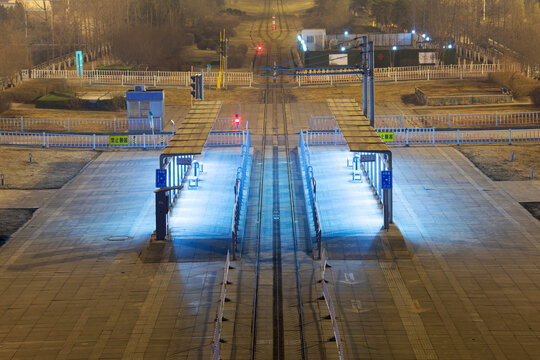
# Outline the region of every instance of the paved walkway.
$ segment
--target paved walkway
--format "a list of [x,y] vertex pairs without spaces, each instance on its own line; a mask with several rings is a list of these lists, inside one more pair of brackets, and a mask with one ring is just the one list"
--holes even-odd
[[2,189],[0,192],[0,208],[6,209],[10,208],[17,209],[25,209],[23,208],[32,209],[39,208],[57,193],[57,189],[39,190],[20,190]]
[[[139,256],[154,229],[154,171],[158,163],[159,152],[106,152],[84,169],[82,173],[61,189],[39,209],[31,220],[0,249],[0,359],[84,359],[127,358],[165,359],[210,358],[210,346],[216,308],[217,292],[224,263],[141,263]],[[112,237],[127,237],[126,241],[108,241],[121,239]]]
[[[540,352],[540,224],[511,196],[503,189],[507,184],[494,183],[471,164],[461,153],[450,147],[420,147],[398,148],[393,149],[394,159],[394,221],[401,231],[413,256],[409,259],[331,260],[332,268],[328,271],[329,285],[333,294],[347,357],[357,359],[387,358],[394,359],[537,359]],[[346,219],[354,217],[348,200],[342,201],[338,189],[327,196],[333,200],[319,202],[321,213],[339,213]],[[325,206],[342,203],[345,210]],[[318,192],[324,180],[318,177]],[[340,220],[345,226],[348,220]]]

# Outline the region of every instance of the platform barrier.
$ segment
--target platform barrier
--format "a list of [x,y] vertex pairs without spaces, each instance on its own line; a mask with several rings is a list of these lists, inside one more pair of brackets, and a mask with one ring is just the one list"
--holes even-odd
[[226,294],[227,286],[229,283],[228,278],[229,270],[232,269],[230,261],[230,255],[228,251],[227,253],[226,260],[223,273],[223,277],[220,290],[220,299],[215,322],[215,328],[213,338],[212,346],[213,360],[221,360],[221,344],[222,338],[221,336],[222,324],[224,317],[224,312],[225,302],[228,301]]
[[0,145],[17,145],[51,147],[84,148],[99,149],[126,148],[140,148],[144,149],[151,148],[161,148],[167,145],[173,135],[169,134],[132,134],[126,135],[94,134],[82,134],[36,133],[0,132]]
[[334,336],[329,340],[337,342],[336,343],[338,354],[338,359],[343,360],[344,358],[342,343],[339,330],[337,323],[337,319],[333,302],[328,290],[327,281],[325,277],[326,269],[329,266],[327,262],[326,256],[326,252],[324,249],[321,254],[321,279],[322,295],[321,300],[324,299],[327,307],[332,324]]
[[236,252],[238,241],[240,218],[242,207],[245,184],[247,176],[247,171],[249,160],[251,143],[249,130],[246,134],[244,143],[242,144],[241,157],[241,162],[240,166],[237,170],[237,174],[234,188],[235,194],[235,203],[233,209],[233,215],[231,237],[231,250],[233,259],[236,259]]
[[313,170],[310,164],[309,145],[304,139],[305,134],[300,130],[299,139],[299,144],[301,159],[303,166],[303,176],[306,180],[307,184],[309,199],[309,203],[311,207],[315,232],[316,240],[318,248],[318,257],[321,258],[322,244],[322,229],[316,197],[316,181],[313,175]]

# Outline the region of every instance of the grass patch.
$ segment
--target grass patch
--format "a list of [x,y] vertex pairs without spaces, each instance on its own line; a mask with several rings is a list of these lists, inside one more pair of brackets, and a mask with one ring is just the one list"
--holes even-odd
[[62,109],[75,109],[79,108],[80,103],[77,97],[73,93],[66,91],[55,91],[48,94],[37,99],[35,103],[37,108]]

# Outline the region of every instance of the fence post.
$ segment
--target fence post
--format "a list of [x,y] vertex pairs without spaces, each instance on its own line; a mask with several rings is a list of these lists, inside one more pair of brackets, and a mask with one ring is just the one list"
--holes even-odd
[[22,115],[20,119],[20,124],[21,132],[24,132],[23,127],[23,123],[24,119]]
[[146,141],[145,135],[143,132],[142,136],[143,134],[143,150],[146,150],[146,143],[145,139]]
[[93,134],[93,149],[95,152],[96,148],[96,140],[95,142],[96,138],[96,134]]
[[435,127],[433,127],[432,130],[432,146],[436,145],[435,144]]
[[509,129],[509,145],[511,145],[511,139],[512,131],[513,130]]
[[44,149],[46,144],[45,139],[45,132],[41,133],[43,134],[43,141],[42,146]]
[[499,113],[495,112],[495,126],[498,127],[498,114]]
[[116,117],[113,117],[113,125],[114,131],[116,134]]
[[458,128],[457,130],[457,144],[459,147],[460,143],[460,132]]
[[406,131],[406,145],[408,148],[409,144],[409,128],[407,128]]
[[68,134],[70,131],[70,118],[67,118],[68,128]]

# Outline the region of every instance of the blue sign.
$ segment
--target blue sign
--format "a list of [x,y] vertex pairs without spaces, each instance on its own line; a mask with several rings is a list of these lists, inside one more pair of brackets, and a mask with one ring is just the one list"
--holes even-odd
[[156,187],[159,188],[163,188],[167,187],[167,170],[165,169],[156,169]]
[[83,75],[83,56],[82,51],[76,51],[76,61],[77,73],[77,77],[82,77]]
[[381,181],[382,189],[392,189],[392,171],[381,171]]

